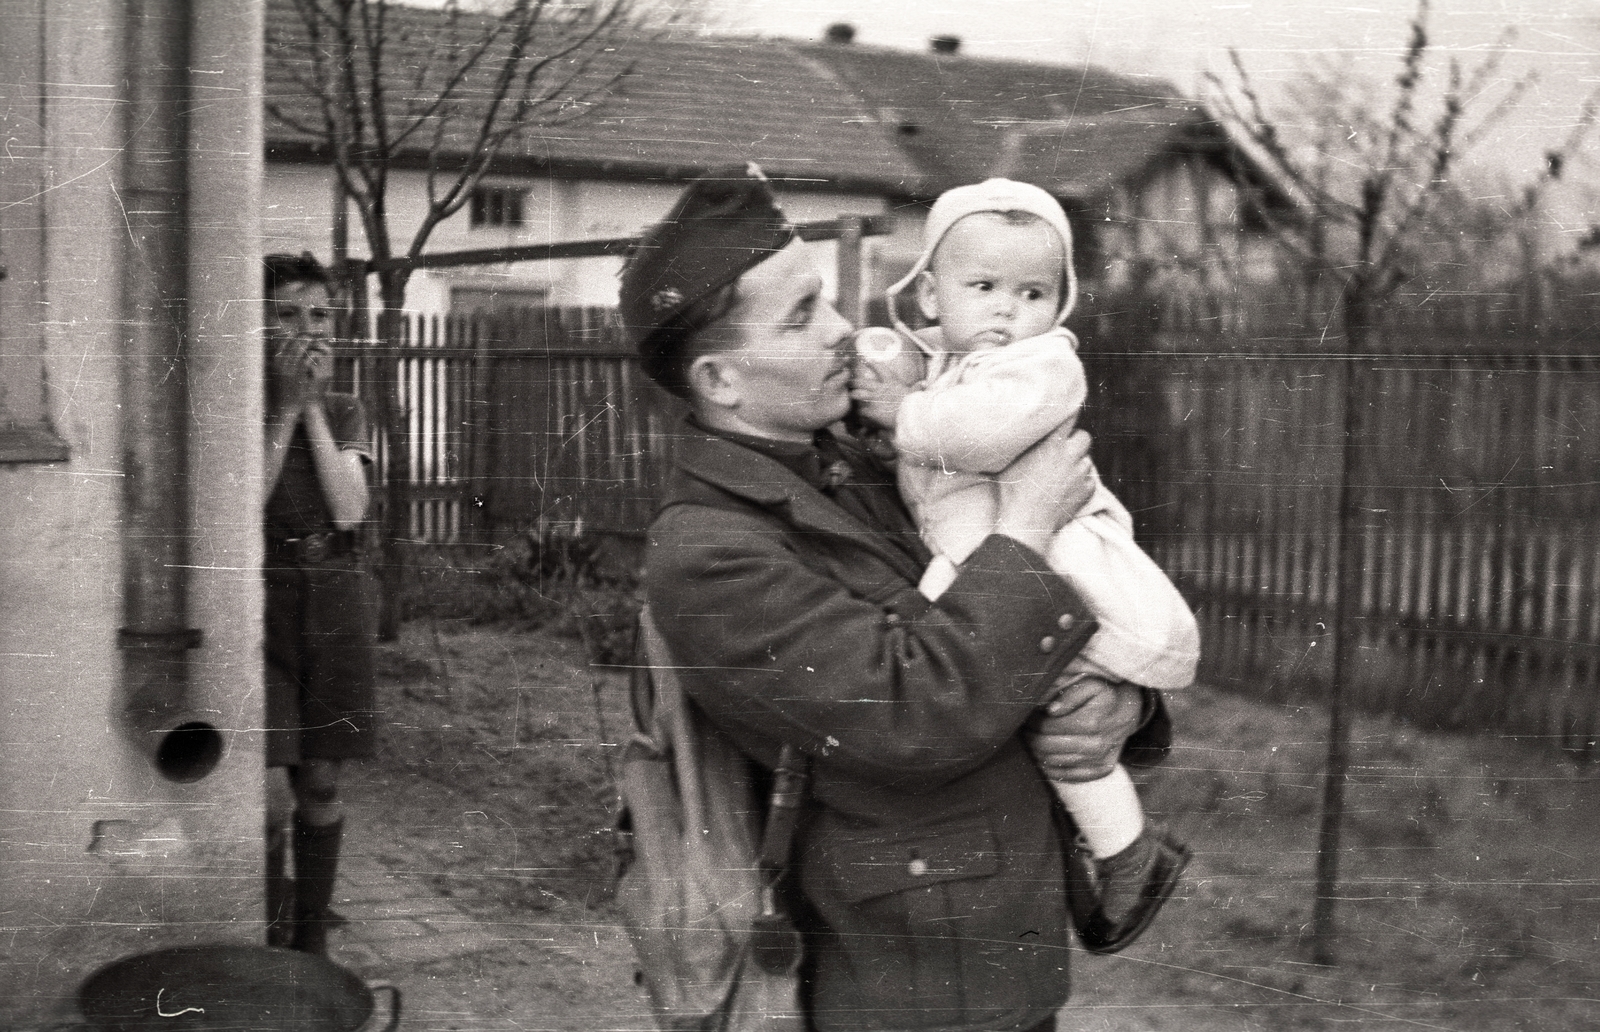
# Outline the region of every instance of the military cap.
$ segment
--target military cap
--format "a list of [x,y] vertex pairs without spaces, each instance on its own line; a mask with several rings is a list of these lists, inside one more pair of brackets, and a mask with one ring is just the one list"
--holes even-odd
[[618,307],[627,337],[639,353],[645,372],[671,390],[680,387],[663,379],[677,353],[687,342],[683,324],[698,302],[736,281],[744,273],[793,241],[795,229],[778,207],[768,180],[754,163],[709,172],[691,182],[671,210],[630,249],[621,272]]

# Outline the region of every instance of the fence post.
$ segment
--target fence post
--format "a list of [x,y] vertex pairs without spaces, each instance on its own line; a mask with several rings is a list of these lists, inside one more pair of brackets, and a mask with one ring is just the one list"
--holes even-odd
[[862,269],[863,241],[865,217],[857,215],[840,215],[841,232],[836,243],[837,281],[837,311],[854,326],[862,326],[866,315],[864,301]]
[[489,540],[487,508],[489,449],[489,378],[491,358],[489,340],[500,336],[503,319],[484,315],[477,315],[462,321],[461,333],[470,334],[472,345],[471,368],[463,452],[468,467],[469,489],[465,504],[464,520],[468,528],[467,538],[474,544],[483,544]]
[[385,465],[381,496],[381,526],[378,548],[378,579],[380,584],[379,641],[394,641],[399,635],[402,593],[405,579],[405,551],[401,543],[408,534],[411,502],[409,449],[410,437],[401,400],[401,366],[399,351],[406,329],[404,313],[386,302],[379,314],[379,351],[382,357],[375,365],[375,398],[378,403],[377,419],[383,436]]

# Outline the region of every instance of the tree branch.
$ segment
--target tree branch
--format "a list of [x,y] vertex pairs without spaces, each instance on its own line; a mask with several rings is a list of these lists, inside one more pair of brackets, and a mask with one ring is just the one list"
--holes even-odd
[[[477,121],[473,141],[462,150],[469,156],[447,185],[441,188],[442,169],[440,159],[448,131],[448,122],[440,119],[429,154],[426,187],[428,210],[412,239],[410,254],[418,254],[436,226],[460,210],[509,141],[528,129],[542,110],[558,103],[572,103],[575,84],[591,70],[597,42],[612,31],[629,8],[628,0],[613,0],[589,24],[573,29],[571,22],[560,30],[555,43],[536,56],[531,52],[547,9],[544,0],[517,0],[500,18],[499,24],[510,37],[488,92],[490,100]],[[541,84],[541,75],[574,55],[581,57],[571,72],[550,84]],[[579,97],[583,101],[613,87],[620,74],[585,90]]]

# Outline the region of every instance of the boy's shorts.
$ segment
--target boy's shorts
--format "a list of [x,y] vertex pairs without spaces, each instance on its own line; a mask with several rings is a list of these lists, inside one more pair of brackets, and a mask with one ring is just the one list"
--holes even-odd
[[294,766],[304,759],[366,759],[375,753],[376,721],[374,661],[378,612],[375,580],[351,557],[313,564],[265,568],[266,714],[266,765]]

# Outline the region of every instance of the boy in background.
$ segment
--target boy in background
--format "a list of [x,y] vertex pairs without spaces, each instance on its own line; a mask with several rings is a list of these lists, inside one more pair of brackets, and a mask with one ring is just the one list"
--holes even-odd
[[[943,193],[929,212],[921,255],[908,275],[889,289],[889,306],[899,333],[865,331],[858,341],[858,364],[851,394],[862,422],[893,434],[900,490],[934,556],[918,588],[935,599],[955,580],[956,568],[993,529],[997,508],[997,479],[1018,455],[1059,427],[1076,425],[1088,388],[1074,336],[1062,326],[1076,300],[1070,229],[1060,205],[1040,188],[999,178]],[[1192,684],[1200,650],[1193,614],[1168,578],[1134,542],[1131,516],[1091,469],[1095,489],[1088,504],[1054,535],[1046,557],[1052,569],[1081,593],[1101,627],[1067,671],[1077,676],[1156,689],[1180,689]],[[1120,765],[1110,776],[1086,783],[1052,783],[1093,852],[1100,903],[1085,944],[1104,953],[1120,949],[1141,933],[1173,890],[1190,853],[1163,831],[1147,828],[1133,782]],[[898,300],[913,284],[922,314],[937,325],[914,334],[899,319]],[[1070,686],[1048,706],[1056,714],[1073,706]]]
[[[264,262],[265,331],[267,355],[265,562],[268,943],[325,956],[329,931],[344,920],[331,909],[345,816],[338,790],[342,761],[369,758],[374,752],[376,605],[375,584],[359,558],[357,528],[368,512],[371,426],[357,397],[331,391],[333,373],[331,276],[313,256],[269,255]],[[293,855],[293,878],[286,873],[286,858]]]

